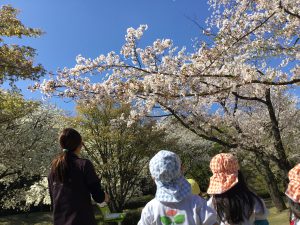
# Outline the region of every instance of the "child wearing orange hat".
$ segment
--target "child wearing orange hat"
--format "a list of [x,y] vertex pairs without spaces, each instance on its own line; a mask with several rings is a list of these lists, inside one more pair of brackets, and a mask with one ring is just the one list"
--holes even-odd
[[239,166],[238,161],[235,156],[229,153],[221,153],[213,157],[210,163],[210,167],[214,175],[212,175],[207,193],[213,195],[207,203],[217,211],[218,218],[220,225],[233,224],[246,225],[263,224],[269,224],[267,220],[268,212],[263,201],[256,194],[249,190],[243,178],[242,174],[239,170]]
[[299,164],[294,167],[294,168],[290,170],[288,175],[289,179],[289,184],[287,189],[285,193],[287,196],[289,201],[290,209],[290,225],[300,225],[300,164]]

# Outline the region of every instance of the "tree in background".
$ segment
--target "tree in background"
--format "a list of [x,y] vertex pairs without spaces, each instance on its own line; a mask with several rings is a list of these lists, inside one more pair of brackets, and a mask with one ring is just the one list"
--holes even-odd
[[[0,87],[4,82],[8,82],[13,90],[6,90],[0,89],[0,206],[0,211],[11,208],[21,210],[27,207],[25,204],[30,186],[41,179],[45,176],[56,147],[57,130],[60,123],[59,118],[62,113],[53,108],[41,105],[40,102],[28,101],[23,98],[16,86],[16,81],[28,79],[36,80],[46,73],[44,69],[40,64],[35,65],[34,61],[36,54],[36,50],[29,46],[13,44],[8,43],[11,38],[38,37],[43,33],[38,29],[27,27],[17,18],[19,11],[9,5],[2,5],[0,9]],[[35,191],[35,200],[41,198],[45,195],[38,196]]]
[[[66,68],[58,72],[57,76],[41,84],[36,84],[33,88],[41,89],[47,95],[59,94],[63,97],[70,97],[95,101],[102,101],[108,94],[119,101],[124,101],[133,105],[130,115],[132,121],[138,120],[142,117],[152,115],[154,111],[159,112],[159,116],[173,116],[185,127],[201,138],[216,143],[221,146],[227,151],[246,153],[262,160],[259,164],[264,166],[266,182],[273,181],[269,188],[277,186],[277,182],[270,175],[274,175],[269,165],[274,164],[281,172],[283,178],[287,177],[287,173],[291,167],[288,148],[284,138],[287,135],[283,132],[289,113],[284,114],[277,99],[299,85],[300,81],[299,53],[300,7],[300,1],[281,0],[275,1],[261,0],[257,1],[247,0],[209,0],[213,15],[207,19],[207,25],[203,30],[210,39],[205,39],[199,43],[199,48],[188,54],[184,48],[178,50],[169,39],[157,39],[151,45],[144,47],[139,47],[139,41],[148,26],[142,25],[137,29],[129,28],[125,37],[125,42],[119,54],[112,52],[93,59],[87,59],[79,55],[76,59],[77,63],[74,68]],[[273,196],[280,200],[273,201],[278,209],[284,209],[285,205],[278,189]],[[103,76],[103,81],[94,84],[86,75],[89,74]],[[295,128],[295,124],[290,124],[291,131]],[[294,135],[290,140],[297,140]],[[290,132],[292,136],[298,132]],[[103,75],[109,72],[109,76]],[[289,99],[292,95],[286,95]]]
[[178,121],[174,119],[169,118],[161,121],[161,126],[165,131],[167,135],[166,138],[170,144],[171,150],[175,152],[179,155],[182,162],[184,175],[188,178],[192,178],[197,181],[202,192],[206,192],[209,182],[209,178],[211,174],[209,166],[210,161],[213,156],[218,153],[218,149],[214,146],[214,144],[204,139],[200,138],[195,134],[181,125]]
[[39,64],[34,66],[34,58],[36,55],[36,51],[32,47],[26,46],[22,46],[14,44],[9,44],[5,43],[5,38],[18,37],[18,38],[29,37],[37,37],[42,34],[41,30],[27,27],[23,25],[21,21],[17,18],[18,10],[8,5],[3,5],[0,9],[0,75],[0,84],[8,80],[12,86],[17,80],[24,79],[31,79],[36,80],[45,73],[44,68]]
[[0,86],[5,82],[9,82],[13,89],[11,92],[0,88],[0,123],[6,122],[21,117],[34,108],[35,103],[30,101],[25,101],[19,94],[13,92],[18,92],[15,85],[15,81],[27,79],[36,80],[40,77],[45,74],[44,68],[39,64],[35,66],[34,63],[34,59],[37,51],[29,46],[24,46],[13,44],[8,44],[4,42],[10,38],[37,37],[42,34],[42,30],[27,27],[23,25],[21,21],[17,17],[19,11],[11,6],[7,5],[2,5],[0,9]]
[[87,105],[84,103],[79,104],[78,111],[78,116],[72,121],[83,134],[87,155],[93,162],[98,173],[102,179],[105,189],[109,193],[113,210],[122,210],[127,201],[135,194],[138,194],[140,190],[139,183],[143,177],[146,170],[148,170],[148,162],[149,158],[165,145],[164,140],[165,135],[163,131],[157,129],[154,121],[147,119],[136,121],[128,128],[127,123],[130,111],[130,105],[114,101],[110,99],[107,99],[100,104],[94,105]]
[[[46,177],[49,171],[51,159],[58,151],[57,139],[59,127],[62,123],[61,116],[61,112],[54,108],[48,107],[35,103],[30,109],[26,108],[27,113],[16,119],[0,124],[0,200],[1,210],[6,209],[10,209],[23,210],[31,206],[29,203],[39,199],[39,201],[50,204],[47,200],[48,190],[42,195],[35,191],[35,196],[30,196],[26,193],[31,189],[31,185],[38,183]],[[45,202],[43,197],[46,197]]]
[[24,116],[29,113],[33,111],[40,104],[37,102],[24,100],[23,96],[18,93],[14,92],[10,92],[3,90],[0,89],[0,125],[4,123],[7,123],[14,120]]

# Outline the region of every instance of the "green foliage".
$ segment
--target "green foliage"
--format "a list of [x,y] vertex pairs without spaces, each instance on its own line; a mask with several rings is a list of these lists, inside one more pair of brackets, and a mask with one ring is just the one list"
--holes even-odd
[[122,221],[122,225],[130,225],[137,224],[140,219],[141,215],[142,208],[136,208],[138,209],[125,210],[126,214],[126,216],[123,222]]
[[134,209],[138,208],[143,207],[150,201],[155,197],[152,195],[144,195],[146,196],[142,196],[134,197],[128,200],[126,204],[124,206],[125,209]]
[[8,44],[5,43],[3,37],[16,37],[20,38],[24,37],[37,37],[41,35],[42,31],[38,29],[30,28],[23,25],[21,21],[17,18],[18,10],[9,5],[5,5],[0,8],[0,75],[0,84],[8,80],[12,86],[16,80],[23,79],[37,79],[45,73],[44,68],[39,64],[34,66],[34,58],[36,55],[36,50],[28,46],[23,46]]
[[265,198],[269,198],[270,196],[266,182],[264,178],[257,170],[253,169],[253,165],[243,164],[240,166],[242,167],[241,169],[245,179],[251,190],[252,190],[261,197]]
[[124,205],[130,198],[139,191],[139,183],[145,173],[148,169],[148,161],[150,156],[164,145],[164,132],[155,128],[155,122],[150,120],[142,120],[136,121],[129,126],[127,125],[130,109],[130,105],[123,103],[114,102],[113,100],[108,99],[100,105],[85,104],[83,103],[78,106],[78,116],[71,121],[83,134],[88,156],[93,162],[97,171],[101,177],[111,198],[111,206],[114,211],[122,210]]
[[[185,173],[186,178],[191,178],[195,180],[198,184],[202,193],[205,193],[208,188],[209,184],[209,178],[211,177],[212,173],[209,166],[210,161],[212,157],[220,152],[225,152],[223,147],[217,144],[212,144],[207,151],[203,151],[203,149],[199,150],[199,154],[188,154],[188,152],[184,151],[178,152],[184,165],[189,165],[188,171],[187,169]],[[189,163],[194,160],[195,160],[195,156],[197,161],[196,163]]]
[[187,173],[186,178],[191,178],[195,180],[198,184],[200,188],[201,192],[206,192],[206,191],[208,188],[209,183],[209,179],[211,175],[211,172],[209,166],[209,162],[203,162],[203,164],[194,165]]
[[22,95],[15,93],[6,92],[0,89],[0,125],[3,123],[7,123],[16,119],[22,117],[31,112],[35,110],[40,104],[40,103],[32,101],[28,101],[24,99]]

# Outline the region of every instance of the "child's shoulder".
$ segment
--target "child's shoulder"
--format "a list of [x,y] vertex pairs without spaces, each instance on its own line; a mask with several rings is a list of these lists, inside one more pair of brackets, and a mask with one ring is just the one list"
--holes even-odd
[[[194,195],[192,194],[188,196],[182,201],[175,204],[178,205],[193,205],[193,207],[202,207],[207,205],[207,201],[203,198],[197,195]],[[155,198],[154,198],[148,202],[145,206],[146,209],[150,209],[150,210],[154,208],[158,208],[160,206],[167,206],[171,205],[174,206],[174,203],[169,203],[165,202],[163,203],[158,200]]]
[[189,200],[190,201],[191,201],[197,204],[206,204],[207,202],[204,198],[198,195],[195,195],[193,194],[188,196]]
[[159,204],[161,203],[154,197],[154,198],[147,203],[144,208],[150,208],[155,207]]
[[207,206],[207,200],[202,197],[201,197],[197,195],[192,195],[192,200],[196,206],[202,208]]

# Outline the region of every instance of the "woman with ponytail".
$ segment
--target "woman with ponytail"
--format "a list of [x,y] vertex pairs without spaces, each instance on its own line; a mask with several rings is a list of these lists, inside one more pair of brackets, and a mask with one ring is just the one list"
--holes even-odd
[[100,203],[104,201],[108,201],[108,195],[101,189],[100,181],[95,172],[93,165],[89,160],[80,158],[79,155],[83,144],[81,135],[75,129],[69,128],[65,128],[62,132],[59,138],[59,142],[61,147],[61,153],[52,161],[51,168],[48,178],[49,190],[52,204],[53,212],[54,225],[96,225],[95,219],[91,202],[91,196],[96,202]]

